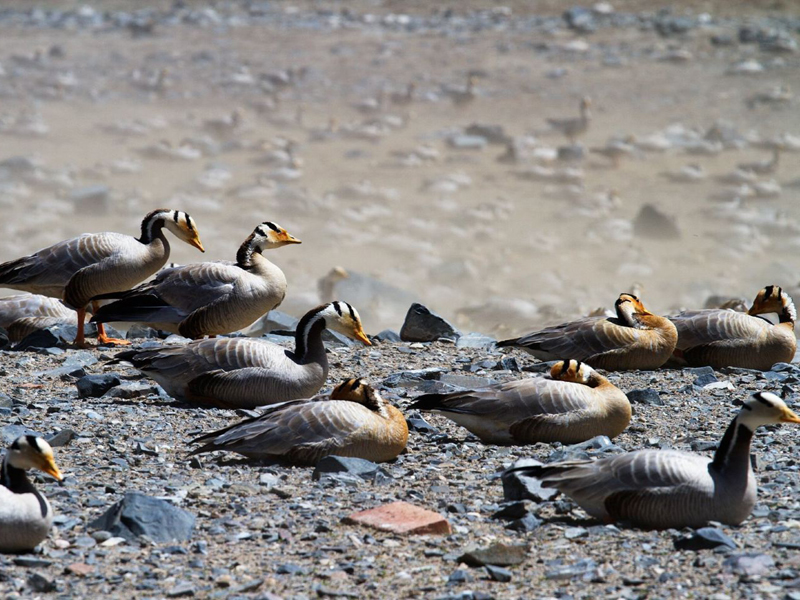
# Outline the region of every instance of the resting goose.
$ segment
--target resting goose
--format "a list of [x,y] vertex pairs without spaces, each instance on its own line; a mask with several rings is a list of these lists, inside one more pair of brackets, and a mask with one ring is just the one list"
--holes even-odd
[[418,397],[408,408],[442,413],[480,438],[482,442],[505,445],[533,444],[539,442],[579,443],[598,435],[614,438],[628,426],[631,416],[631,406],[625,394],[592,368],[575,360],[557,362],[551,369],[549,378],[539,377],[503,383],[479,389],[445,394],[428,394]]
[[[794,325],[797,317],[794,303],[787,293],[777,286],[767,286],[759,292],[747,314],[733,310],[711,309],[683,312],[670,318],[677,328],[678,338],[674,361],[680,365],[722,367],[728,366],[763,370],[768,370],[777,362],[792,362],[797,346]],[[779,322],[774,324],[759,315],[768,313],[778,313]]]
[[[163,232],[165,226],[180,239],[204,252],[193,221],[187,213],[175,210],[159,209],[148,214],[142,222],[140,238],[112,232],[84,234],[43,249],[29,256],[0,264],[0,287],[17,289],[61,299],[77,311],[78,333],[75,344],[84,345],[84,323],[87,306],[94,297],[107,293],[128,290],[155,273],[166,264],[169,257],[170,246]],[[125,342],[106,337],[103,325],[98,324],[98,340],[101,344]]]
[[61,481],[62,476],[54,460],[52,449],[46,441],[39,437],[29,435],[17,438],[8,449],[0,467],[0,552],[18,552],[31,550],[46,538],[52,524],[53,514],[49,503],[27,478],[26,469],[38,469]]
[[393,460],[405,449],[408,437],[408,428],[402,413],[380,396],[378,392],[360,379],[350,379],[344,381],[328,395],[320,395],[313,398],[296,400],[269,407],[259,416],[202,436],[191,442],[205,444],[191,451],[193,455],[217,450],[232,451],[254,459],[272,458],[294,464],[311,465],[328,455],[356,457],[378,462]]
[[6,329],[12,342],[18,341],[34,331],[48,327],[61,324],[78,325],[75,311],[69,308],[60,300],[50,297],[37,294],[20,294],[11,296],[0,298],[0,326]]
[[572,143],[574,144],[577,138],[585,133],[588,129],[591,119],[591,114],[590,112],[591,100],[588,96],[581,99],[580,108],[580,116],[576,118],[568,118],[562,119],[548,118],[547,121],[551,128],[560,132]]
[[132,321],[146,323],[154,327],[192,338],[228,333],[245,328],[268,312],[278,307],[285,297],[287,282],[282,270],[261,255],[262,251],[301,242],[273,222],[264,222],[258,226],[239,248],[236,263],[224,262],[205,262],[165,269],[159,272],[153,281],[143,284],[128,292],[107,294],[100,298],[121,298],[116,302],[102,307],[92,318],[92,322]]
[[642,528],[653,529],[700,527],[713,520],[736,526],[748,517],[756,503],[757,487],[750,460],[750,444],[755,429],[761,425],[783,423],[800,423],[800,419],[777,395],[767,392],[758,392],[745,401],[740,411],[727,429],[713,458],[671,450],[641,450],[594,461],[573,461],[517,468],[512,470],[539,479],[543,487],[555,488],[567,495],[592,516],[607,522],[624,521]]
[[674,325],[666,318],[648,312],[636,295],[622,293],[615,304],[616,317],[593,316],[546,328],[519,338],[501,341],[497,345],[501,347],[518,347],[543,360],[575,359],[586,363],[595,368],[612,370],[656,369],[664,364],[671,356],[677,341],[677,332]]
[[346,302],[336,301],[310,310],[298,323],[295,335],[295,350],[291,351],[279,345],[262,340],[249,338],[218,338],[195,341],[181,346],[168,346],[159,349],[119,352],[112,362],[127,361],[156,381],[172,396],[200,405],[227,408],[249,408],[312,396],[319,391],[326,379],[329,367],[322,336],[323,329],[328,328],[371,346],[364,332],[358,312]]

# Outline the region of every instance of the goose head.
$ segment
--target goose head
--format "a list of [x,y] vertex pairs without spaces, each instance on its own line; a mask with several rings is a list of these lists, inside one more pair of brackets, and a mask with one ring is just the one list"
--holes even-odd
[[560,361],[554,364],[550,371],[550,377],[555,380],[585,384],[589,384],[591,379],[597,374],[590,366],[576,360],[569,360],[565,361]]
[[341,301],[335,301],[326,305],[318,314],[324,318],[327,328],[342,334],[352,339],[360,341],[366,345],[371,346],[371,342],[364,332],[362,323],[358,313],[349,303]]
[[359,403],[373,411],[385,416],[385,401],[372,386],[367,383],[361,378],[353,378],[342,381],[332,392],[330,396],[332,400],[346,400]]
[[272,222],[262,222],[253,232],[250,237],[249,241],[260,251],[277,248],[290,244],[300,244],[301,240],[291,235],[283,228],[277,224]]
[[164,226],[180,239],[203,252],[205,251],[200,239],[195,223],[188,213],[181,211],[173,210],[169,211],[165,210],[163,216],[164,222]]
[[652,313],[646,310],[644,306],[637,296],[629,293],[621,293],[615,304],[615,308],[618,318],[629,326],[636,327],[640,326],[638,319],[643,316],[652,316]]
[[737,417],[738,421],[752,431],[761,425],[785,423],[800,423],[800,419],[785,403],[781,398],[771,392],[757,392],[744,401],[740,412]]
[[748,314],[752,315],[756,315],[768,313],[777,313],[780,317],[782,322],[789,321],[793,323],[797,320],[796,308],[790,296],[778,286],[770,285],[759,291]]
[[7,461],[10,466],[22,470],[37,469],[52,476],[60,482],[64,477],[55,463],[52,448],[43,438],[30,435],[19,437],[12,443],[7,452]]

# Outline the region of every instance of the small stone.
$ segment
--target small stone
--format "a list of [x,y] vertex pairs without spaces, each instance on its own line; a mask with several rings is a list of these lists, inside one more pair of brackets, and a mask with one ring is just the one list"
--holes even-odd
[[679,550],[691,550],[696,551],[704,549],[713,549],[721,546],[725,546],[732,549],[736,549],[736,543],[722,531],[718,529],[710,527],[703,527],[688,535],[674,539],[674,547]]
[[402,340],[397,332],[389,329],[385,329],[373,337],[382,342],[401,342]]
[[452,572],[448,578],[447,585],[453,585],[463,583],[471,582],[473,579],[472,575],[466,571],[462,569],[457,569]]
[[529,514],[528,504],[524,501],[508,502],[499,510],[494,513],[491,518],[494,519],[510,520],[522,518]]
[[80,398],[93,397],[97,398],[101,397],[112,388],[121,384],[121,382],[118,376],[114,374],[102,374],[98,375],[88,375],[78,380],[76,384],[78,394]]
[[339,473],[345,473],[351,475],[360,477],[366,480],[372,480],[383,470],[377,464],[365,459],[353,457],[344,457],[332,455],[322,458],[317,464],[312,475],[312,480],[319,480],[324,474]]
[[495,581],[502,582],[509,582],[512,578],[512,574],[510,570],[498,566],[492,565],[486,565],[484,568],[491,579]]
[[440,534],[445,535],[451,533],[451,527],[447,520],[437,513],[402,501],[398,501],[367,510],[354,513],[345,518],[344,522],[348,524],[360,524],[381,530],[399,534]]
[[713,368],[707,366],[705,367],[700,367],[687,369],[685,370],[696,377],[693,383],[694,387],[702,388],[707,385],[717,382],[718,380],[714,372]]
[[86,576],[94,572],[94,567],[90,565],[83,563],[72,563],[66,567],[66,572],[76,575],[81,576]]
[[172,588],[166,593],[167,597],[175,598],[178,597],[190,597],[195,595],[196,589],[194,585],[190,582],[180,582]]
[[27,581],[27,585],[33,592],[40,593],[47,593],[54,592],[56,588],[55,582],[48,578],[38,573],[34,572],[29,575]]
[[582,527],[571,527],[566,529],[564,534],[567,539],[576,539],[586,537],[588,536],[588,530]]
[[[194,526],[195,518],[192,514],[164,500],[153,498],[137,492],[125,494],[124,498],[112,506],[102,515],[89,524],[91,528],[104,530],[130,541],[140,536],[146,536],[156,542],[186,541],[191,538]],[[94,542],[93,538],[87,538]]]
[[506,525],[506,529],[522,532],[528,532],[533,531],[542,525],[542,520],[531,514],[529,514],[524,517],[510,521]]
[[459,562],[463,562],[471,566],[483,566],[487,565],[510,566],[523,563],[527,558],[529,550],[529,545],[509,545],[501,543],[495,543],[485,548],[477,548],[469,550],[457,559]]
[[58,447],[66,447],[77,435],[75,431],[71,429],[63,429],[46,438],[51,447],[55,448]]
[[595,561],[591,559],[582,559],[571,565],[561,565],[546,571],[545,572],[545,578],[552,580],[567,580],[576,577],[584,576],[594,571],[597,565]]
[[30,556],[20,556],[14,558],[13,562],[15,565],[27,568],[41,568],[50,566],[52,563],[52,561],[46,559],[38,558]]
[[638,390],[632,390],[625,393],[631,403],[636,403],[648,405],[663,406],[665,403],[656,390],[650,389],[642,389]]
[[441,338],[457,339],[460,335],[456,329],[444,319],[432,312],[426,307],[415,302],[409,309],[400,332],[401,340],[408,342],[425,342],[436,341]]
[[13,351],[21,351],[33,349],[42,349],[54,347],[58,347],[62,342],[48,329],[37,330],[29,334],[13,347]]
[[729,571],[750,577],[764,576],[773,571],[775,564],[773,558],[765,554],[738,554],[728,557],[723,564]]

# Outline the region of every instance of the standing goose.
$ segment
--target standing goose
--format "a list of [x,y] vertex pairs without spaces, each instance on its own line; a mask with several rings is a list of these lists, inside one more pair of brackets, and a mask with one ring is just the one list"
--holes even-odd
[[624,521],[642,528],[653,529],[700,527],[713,520],[736,526],[748,517],[756,503],[757,487],[750,460],[750,444],[755,429],[761,425],[784,423],[800,423],[800,419],[777,395],[767,392],[758,392],[746,400],[726,431],[712,460],[704,456],[671,450],[641,450],[594,461],[573,461],[517,468],[512,470],[539,479],[543,487],[555,488],[569,496],[590,515],[607,522]]
[[92,322],[131,321],[146,323],[154,327],[192,338],[229,333],[246,327],[268,312],[278,307],[285,297],[287,283],[284,272],[261,255],[262,251],[301,242],[273,222],[264,222],[258,226],[239,248],[235,262],[206,262],[164,269],[157,274],[155,280],[141,285],[128,292],[107,294],[100,298],[121,298],[116,302],[102,307],[92,318]]
[[[776,362],[792,362],[797,346],[794,325],[796,318],[795,306],[789,295],[777,286],[767,286],[759,292],[747,313],[730,310],[710,309],[684,312],[670,318],[677,328],[678,340],[675,352],[675,362],[681,365],[700,366],[710,366],[716,369],[728,366],[764,370],[769,370]],[[777,313],[780,321],[775,325],[758,314]]]
[[170,346],[159,349],[119,352],[113,362],[127,361],[159,383],[170,395],[199,405],[226,408],[249,408],[312,396],[319,391],[326,379],[329,367],[322,336],[323,329],[329,328],[371,346],[364,332],[358,313],[347,302],[335,301],[310,310],[298,323],[295,335],[295,350],[291,351],[279,345],[262,340],[249,338],[220,338],[200,340],[181,346]]
[[191,451],[193,455],[217,450],[232,451],[254,459],[273,458],[294,464],[313,465],[325,456],[332,455],[356,457],[378,462],[393,460],[405,449],[408,437],[408,428],[402,413],[380,396],[376,390],[359,379],[349,379],[341,383],[330,394],[287,402],[269,407],[259,416],[202,436],[191,442],[205,444]]
[[539,442],[579,443],[598,435],[614,438],[628,426],[631,416],[631,406],[625,394],[592,368],[575,360],[557,362],[551,369],[550,378],[540,377],[503,383],[476,390],[441,394],[428,394],[418,397],[409,409],[440,412],[479,437],[485,443],[508,445],[531,444]]
[[30,435],[17,438],[8,449],[0,468],[0,552],[17,552],[31,550],[46,538],[52,524],[53,514],[49,503],[27,478],[26,469],[38,469],[61,481],[62,475],[55,463],[51,446],[40,437]]
[[[193,221],[187,213],[175,210],[159,209],[148,214],[142,222],[140,238],[112,232],[84,234],[43,249],[29,256],[0,264],[0,286],[58,298],[77,311],[78,332],[75,342],[79,345],[84,345],[84,323],[87,306],[94,297],[107,293],[128,290],[155,273],[166,263],[169,257],[170,246],[163,232],[164,227],[173,232],[177,237],[204,252]],[[106,337],[103,325],[98,324],[98,340],[101,344],[125,342]]]
[[576,138],[584,134],[588,129],[591,119],[591,114],[590,112],[591,100],[588,96],[581,99],[580,108],[580,116],[576,118],[568,118],[562,119],[552,118],[548,118],[547,121],[551,128],[561,132],[574,145]]
[[674,325],[667,319],[648,312],[636,295],[622,293],[615,304],[616,317],[594,316],[546,328],[519,338],[501,341],[497,345],[501,347],[518,347],[543,360],[575,359],[586,363],[595,368],[611,370],[655,369],[663,365],[671,356],[677,341],[677,332]]
[[0,298],[0,326],[6,329],[12,342],[18,341],[34,331],[48,327],[61,324],[78,325],[75,311],[69,308],[60,300],[50,297],[37,294],[20,294],[11,296]]

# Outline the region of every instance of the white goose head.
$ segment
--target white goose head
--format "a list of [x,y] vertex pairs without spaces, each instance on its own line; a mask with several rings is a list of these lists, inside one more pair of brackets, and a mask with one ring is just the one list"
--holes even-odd
[[352,339],[360,341],[366,345],[371,346],[372,344],[365,333],[358,312],[349,303],[341,301],[335,301],[323,306],[318,313],[325,321],[328,328],[344,335]]
[[52,448],[45,440],[36,436],[28,435],[19,437],[12,443],[7,452],[6,459],[7,464],[14,468],[23,470],[36,469],[48,474],[60,481],[64,478],[55,463]]
[[781,322],[795,322],[797,318],[796,308],[790,296],[778,286],[770,285],[759,291],[748,314],[753,315],[758,315],[768,313],[778,313]]
[[166,209],[157,209],[146,215],[142,223],[142,239],[149,242],[153,237],[154,227],[164,226],[174,234],[178,238],[203,252],[205,251],[200,239],[195,223],[189,214],[181,211]]
[[589,385],[591,380],[598,375],[594,369],[586,364],[576,360],[570,360],[566,361],[560,361],[554,364],[550,371],[550,377],[555,380]]
[[785,403],[781,398],[771,392],[757,392],[744,401],[740,412],[737,418],[738,422],[744,425],[752,431],[762,425],[785,423],[800,423],[800,419]]
[[260,251],[277,248],[290,244],[300,244],[301,240],[291,235],[283,228],[276,223],[267,221],[262,223],[254,230],[249,239],[253,245]]

